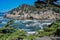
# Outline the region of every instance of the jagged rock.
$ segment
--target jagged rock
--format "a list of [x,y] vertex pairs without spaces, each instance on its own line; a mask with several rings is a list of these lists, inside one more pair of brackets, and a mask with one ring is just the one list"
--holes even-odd
[[47,7],[40,10],[36,9],[34,6],[26,5],[25,4],[23,5],[18,7],[8,12],[9,13],[4,16],[7,18],[11,18],[15,19],[26,20],[30,19],[31,21],[31,19],[34,20],[39,20],[44,19],[42,20],[49,19],[55,19],[60,17],[57,15],[55,15],[60,13],[57,13],[51,10],[52,8]]

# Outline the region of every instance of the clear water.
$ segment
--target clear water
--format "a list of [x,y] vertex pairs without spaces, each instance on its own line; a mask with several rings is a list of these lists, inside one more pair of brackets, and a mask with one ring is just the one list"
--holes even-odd
[[33,31],[42,29],[42,25],[37,21],[29,20],[31,21],[25,20],[15,20],[15,22],[11,25],[9,26],[16,28],[28,31]]

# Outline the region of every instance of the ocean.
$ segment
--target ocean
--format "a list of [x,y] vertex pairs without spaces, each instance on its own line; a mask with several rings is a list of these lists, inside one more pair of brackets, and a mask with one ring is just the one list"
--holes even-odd
[[[12,27],[24,30],[28,32],[31,31],[42,30],[43,28],[43,27],[47,26],[53,22],[47,21],[49,22],[44,22],[43,20],[43,22],[39,20],[14,20],[14,23],[10,25]],[[2,16],[6,15],[4,13],[0,13],[0,21],[3,23],[0,23],[0,28],[4,27],[4,26],[10,19],[5,18]]]
[[0,28],[4,26],[7,22],[9,19],[5,18],[4,17],[5,13],[0,13],[0,22],[3,22],[1,23],[0,24]]

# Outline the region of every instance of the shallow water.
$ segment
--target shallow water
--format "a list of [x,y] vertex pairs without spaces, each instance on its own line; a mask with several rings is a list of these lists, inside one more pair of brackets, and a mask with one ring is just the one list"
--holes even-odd
[[43,28],[44,27],[52,23],[48,22],[50,23],[42,23],[38,22],[41,20],[14,20],[14,23],[9,26],[20,29],[27,31],[33,31],[38,30],[42,30]]

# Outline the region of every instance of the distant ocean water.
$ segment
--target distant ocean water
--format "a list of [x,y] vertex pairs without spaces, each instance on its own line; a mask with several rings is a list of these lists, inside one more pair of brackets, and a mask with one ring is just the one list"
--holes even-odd
[[2,17],[6,14],[4,13],[0,13],[0,21],[3,23],[0,23],[0,28],[4,26],[7,22],[9,19]]

